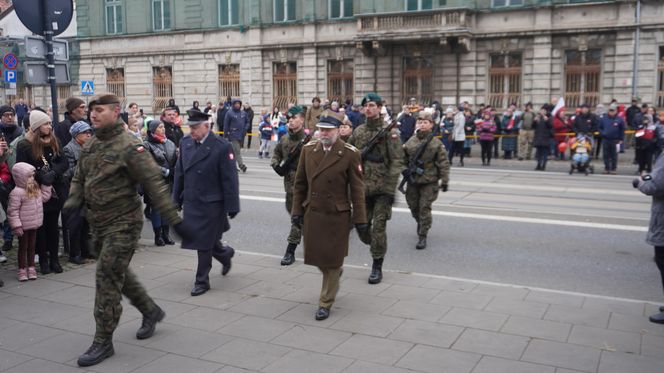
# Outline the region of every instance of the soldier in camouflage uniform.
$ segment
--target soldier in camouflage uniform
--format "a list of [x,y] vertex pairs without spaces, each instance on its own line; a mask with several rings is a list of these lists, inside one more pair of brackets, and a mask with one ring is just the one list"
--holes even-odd
[[[393,128],[383,136],[363,160],[364,185],[367,217],[370,227],[370,237],[361,237],[363,242],[370,244],[370,249],[373,260],[372,271],[367,281],[371,284],[379,284],[382,279],[382,266],[387,249],[386,225],[391,216],[395,193],[400,173],[404,169],[403,152],[399,131]],[[369,93],[364,98],[361,104],[365,107],[366,122],[356,128],[348,142],[363,152],[371,140],[385,125],[381,115],[382,103],[381,97],[375,93]]]
[[129,268],[129,264],[140,239],[143,219],[142,204],[136,191],[137,184],[141,184],[150,196],[153,205],[180,235],[190,236],[183,228],[175,206],[169,197],[169,192],[158,167],[141,141],[124,130],[120,114],[120,101],[115,95],[107,94],[93,99],[89,104],[91,111],[91,120],[95,128],[95,135],[82,149],[77,169],[71,183],[70,195],[64,206],[64,210],[73,213],[82,209],[91,227],[99,249],[96,273],[96,290],[94,310],[96,329],[93,344],[77,361],[80,366],[94,365],[113,355],[112,335],[118,324],[122,310],[121,302],[123,294],[143,315],[143,322],[136,335],[138,339],[149,338],[153,334],[156,323],[162,320],[165,314],[154,302]]
[[[291,215],[293,196],[293,185],[298,164],[300,152],[295,151],[299,144],[309,140],[304,130],[304,118],[303,109],[299,106],[293,106],[288,112],[288,134],[281,138],[275,148],[271,161],[271,165],[277,174],[283,177],[284,188],[286,193],[286,208],[290,216]],[[297,247],[300,243],[302,234],[301,229],[298,225],[292,224],[287,240],[288,243],[286,251],[281,261],[281,265],[290,265],[295,262],[295,258],[294,254]],[[289,164],[284,166],[283,163],[287,158]]]
[[415,162],[414,158],[421,147],[425,147],[418,158],[417,171],[410,169],[410,178],[407,183],[406,200],[413,216],[418,224],[419,241],[416,245],[416,249],[426,249],[426,238],[432,223],[432,203],[437,199],[439,190],[446,192],[448,188],[450,163],[445,149],[441,142],[431,138],[434,123],[431,112],[423,111],[419,113],[416,125],[416,133],[403,145],[406,163],[410,167]]

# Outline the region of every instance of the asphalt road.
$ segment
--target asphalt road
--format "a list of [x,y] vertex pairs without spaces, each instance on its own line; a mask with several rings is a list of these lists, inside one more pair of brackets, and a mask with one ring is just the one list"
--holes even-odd
[[[547,172],[525,171],[529,168],[521,161],[506,168],[484,168],[472,165],[478,160],[470,159],[463,168],[453,166],[449,193],[441,193],[434,206],[434,221],[426,250],[418,251],[413,248],[417,240],[416,227],[402,196],[398,197],[388,228],[388,253],[384,265],[385,269],[423,273],[651,301],[661,301],[663,297],[659,274],[653,261],[653,248],[644,242],[649,216],[650,200],[631,187],[631,175],[569,175],[564,172]],[[283,255],[290,222],[283,201],[284,195],[281,179],[270,169],[268,160],[258,160],[253,151],[244,154],[248,172],[240,175],[242,212],[231,222],[232,227],[223,240],[238,250]],[[353,230],[351,234],[350,254],[345,263],[370,266],[371,260],[367,246],[362,244]],[[557,162],[552,169],[567,170],[567,163]],[[151,237],[149,222],[145,222],[144,237]],[[302,250],[300,246],[296,255],[301,261]]]

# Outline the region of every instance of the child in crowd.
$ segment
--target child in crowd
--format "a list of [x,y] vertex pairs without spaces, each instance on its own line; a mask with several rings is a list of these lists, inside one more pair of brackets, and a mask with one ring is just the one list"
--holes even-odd
[[483,115],[483,119],[477,121],[477,129],[480,145],[481,143],[481,150],[482,166],[490,166],[492,155],[492,151],[491,151],[497,127],[495,122],[490,111],[487,110]]
[[270,147],[273,145],[272,139],[275,131],[270,120],[270,115],[266,113],[262,117],[262,121],[259,125],[260,140],[260,146],[258,154],[259,158],[269,158]]
[[52,192],[52,186],[38,185],[34,178],[35,172],[35,167],[27,163],[17,162],[12,169],[12,173],[16,186],[10,193],[7,215],[10,226],[14,234],[19,237],[18,264],[18,281],[37,280],[35,265],[35,250],[37,230],[43,223],[43,204],[50,200]]

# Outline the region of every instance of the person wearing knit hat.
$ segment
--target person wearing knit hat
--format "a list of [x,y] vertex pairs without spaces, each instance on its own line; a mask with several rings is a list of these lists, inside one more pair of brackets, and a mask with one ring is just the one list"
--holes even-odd
[[[86,259],[93,258],[88,250],[88,243],[89,227],[86,220],[81,217],[80,214],[69,214],[64,211],[62,220],[72,227],[65,226],[63,229],[63,238],[68,240],[69,248],[69,261],[74,264],[84,264]],[[72,140],[62,149],[69,166],[67,170],[63,175],[65,182],[69,184],[75,173],[81,153],[83,145],[92,138],[92,128],[86,121],[78,121],[71,126],[70,133]]]
[[51,118],[46,114],[42,112],[37,110],[33,110],[30,114],[30,130],[32,133],[36,133],[42,125],[51,124]]
[[[23,134],[23,130],[21,126],[18,126],[15,117],[15,111],[12,107],[7,105],[2,105],[4,106],[0,106],[0,131],[5,141],[8,145],[18,137]],[[0,161],[6,161],[6,152],[0,157]]]
[[71,126],[76,122],[87,119],[86,103],[82,99],[75,97],[70,97],[66,99],[65,104],[66,111],[64,115],[64,120],[58,123],[57,120],[54,126],[55,135],[62,145],[68,144],[72,137],[70,133]]

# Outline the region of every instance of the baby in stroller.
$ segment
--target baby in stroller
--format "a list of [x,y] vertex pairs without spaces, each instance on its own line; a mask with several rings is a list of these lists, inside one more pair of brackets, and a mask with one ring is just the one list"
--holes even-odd
[[578,134],[577,137],[570,140],[570,150],[572,154],[572,161],[570,167],[569,174],[571,175],[575,170],[586,175],[590,173],[594,173],[594,167],[590,164],[592,153],[592,139],[584,134]]

